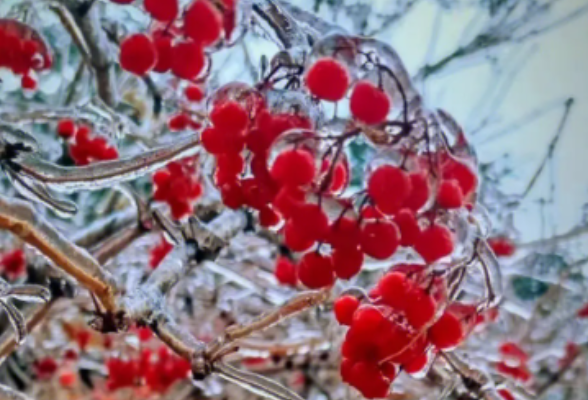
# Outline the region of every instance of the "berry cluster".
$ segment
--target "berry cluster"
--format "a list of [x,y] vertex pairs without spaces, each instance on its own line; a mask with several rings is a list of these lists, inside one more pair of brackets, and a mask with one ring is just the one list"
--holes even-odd
[[14,280],[18,278],[23,276],[26,272],[26,260],[24,251],[21,249],[14,249],[16,250],[9,251],[0,255],[0,272],[9,280]]
[[186,378],[190,371],[190,363],[181,357],[172,354],[164,345],[157,350],[156,355],[151,349],[143,349],[137,357],[126,360],[119,358],[111,358],[107,360],[106,365],[108,372],[108,378],[107,385],[108,389],[112,391],[123,388],[147,385],[149,389],[155,392],[163,393],[176,382]]
[[496,368],[498,372],[515,380],[525,383],[531,380],[532,374],[528,368],[527,364],[530,356],[517,344],[513,342],[504,342],[499,348],[499,352],[502,358],[501,362],[497,363]]
[[393,270],[382,277],[375,288],[370,292],[369,297],[361,300],[346,294],[335,301],[334,308],[335,315],[339,323],[350,327],[346,335],[341,350],[342,354],[341,373],[343,380],[356,388],[367,398],[377,398],[386,397],[391,383],[400,371],[414,374],[423,371],[428,364],[430,350],[437,351],[451,349],[459,345],[473,326],[476,319],[476,308],[470,305],[459,303],[452,303],[446,306],[447,297],[445,280],[441,277],[431,277],[426,271],[426,265],[403,264],[395,266]]
[[95,162],[113,160],[119,157],[116,147],[110,145],[104,137],[96,136],[91,136],[91,130],[88,126],[82,125],[78,127],[75,122],[69,119],[63,119],[58,122],[57,129],[57,134],[69,142],[69,154],[75,164],[81,166],[90,164]]
[[150,35],[141,33],[132,35],[122,40],[120,48],[120,63],[122,68],[138,76],[143,76],[152,71],[163,73],[170,71],[178,78],[189,80],[197,79],[206,64],[205,48],[216,44],[223,37],[229,40],[235,27],[236,5],[236,0],[225,0],[218,2],[207,0],[195,0],[182,15],[182,22],[177,22],[179,7],[178,0],[161,1],[157,0],[144,0],[144,8],[155,20],[165,24],[165,29],[156,29]]
[[52,59],[47,47],[42,39],[30,28],[14,20],[0,20],[0,68],[4,67],[10,69],[14,74],[21,75],[21,85],[23,89],[34,90],[37,88],[37,82],[30,72],[35,71],[39,71],[49,69],[52,65]]
[[[152,177],[154,188],[153,200],[167,203],[170,207],[173,218],[178,220],[192,213],[192,204],[202,195],[202,187],[197,176],[196,159],[190,158],[174,162],[169,163],[165,168],[158,171]],[[164,257],[165,245],[158,252],[158,256],[163,255],[159,261]],[[150,264],[153,268],[160,262]],[[153,259],[154,263],[158,259]]]

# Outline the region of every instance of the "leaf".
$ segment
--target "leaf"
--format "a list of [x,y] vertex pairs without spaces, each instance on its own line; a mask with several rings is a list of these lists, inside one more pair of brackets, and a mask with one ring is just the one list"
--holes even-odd
[[548,284],[532,278],[528,277],[519,276],[512,279],[512,286],[515,294],[519,299],[527,301],[535,300],[545,294],[549,288]]

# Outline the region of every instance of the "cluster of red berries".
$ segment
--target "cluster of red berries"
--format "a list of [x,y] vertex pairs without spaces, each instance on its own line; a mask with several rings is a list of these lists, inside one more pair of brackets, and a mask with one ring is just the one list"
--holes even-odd
[[120,63],[122,68],[139,76],[143,76],[152,70],[159,73],[164,73],[170,71],[179,78],[189,80],[196,79],[206,64],[205,48],[216,44],[223,36],[229,39],[235,26],[236,0],[225,0],[218,2],[207,0],[197,0],[192,3],[183,14],[183,20],[181,24],[173,25],[179,13],[179,7],[178,0],[145,0],[144,5],[146,11],[156,20],[166,25],[165,29],[155,30],[151,35],[143,34],[133,34],[122,41],[120,49]]
[[499,352],[503,360],[496,364],[496,370],[500,373],[520,382],[526,383],[531,380],[532,374],[528,368],[528,364],[529,356],[527,352],[522,349],[519,345],[513,342],[504,342],[499,348]]
[[382,277],[375,288],[370,292],[368,298],[360,299],[350,295],[344,295],[335,301],[334,310],[338,322],[349,327],[341,350],[342,354],[341,373],[343,380],[356,388],[367,398],[381,398],[387,396],[391,383],[400,371],[414,374],[423,371],[428,365],[430,351],[451,349],[459,345],[473,326],[476,319],[475,307],[465,304],[453,303],[444,308],[440,316],[441,309],[447,301],[447,296],[445,280],[441,277],[428,275],[425,265],[396,265],[393,270]]
[[[153,175],[152,179],[154,187],[153,200],[167,203],[171,209],[172,217],[177,220],[192,214],[192,208],[193,204],[201,195],[203,190],[198,177],[196,165],[196,160],[193,157],[174,162],[169,163],[165,168],[158,171]],[[160,260],[164,258],[163,250],[160,250],[162,256]]]
[[21,249],[14,249],[16,250],[9,251],[0,255],[0,272],[9,280],[14,280],[22,276],[26,273],[26,260],[24,251]]
[[[342,100],[347,93],[350,85],[350,77],[346,67],[333,58],[327,57],[318,60],[310,67],[306,75],[306,86],[312,95],[318,98],[326,101],[335,102]],[[369,81],[363,80],[354,83],[350,98],[350,111],[355,120],[368,125],[374,125],[382,123],[386,120],[392,106],[391,100],[383,90]]]
[[63,119],[58,122],[57,129],[57,134],[63,138],[69,141],[69,154],[75,164],[81,166],[90,164],[96,162],[118,159],[119,155],[116,147],[110,145],[105,137],[95,136],[91,136],[91,130],[88,126],[82,125],[78,127],[75,122],[69,119]]
[[165,257],[170,253],[173,248],[173,245],[167,241],[163,235],[161,235],[159,242],[152,248],[150,252],[149,265],[152,269],[156,269]]
[[0,68],[5,67],[11,70],[14,74],[21,75],[21,85],[23,89],[31,90],[35,90],[37,86],[37,82],[31,75],[31,71],[38,71],[48,69],[52,67],[52,60],[47,48],[41,39],[31,37],[31,29],[15,21],[9,20],[3,20],[0,24]]
[[168,390],[174,383],[179,381],[188,377],[191,369],[189,361],[172,354],[165,346],[161,346],[156,353],[149,349],[143,349],[140,353],[137,358],[125,360],[120,358],[111,358],[106,361],[106,365],[108,372],[108,376],[107,385],[108,389],[113,391],[122,388],[146,385],[153,391],[162,393]]

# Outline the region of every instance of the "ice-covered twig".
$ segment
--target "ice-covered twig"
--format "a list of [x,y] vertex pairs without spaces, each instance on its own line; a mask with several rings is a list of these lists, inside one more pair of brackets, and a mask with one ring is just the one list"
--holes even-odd
[[199,146],[199,137],[191,137],[170,145],[150,150],[129,158],[93,164],[88,166],[71,168],[58,165],[41,159],[36,155],[25,155],[14,163],[19,166],[19,172],[54,189],[69,192],[80,190],[97,190],[130,180],[152,172],[172,161],[194,154]]
[[115,287],[113,279],[107,271],[103,269],[89,253],[69,241],[41,218],[27,202],[14,199],[10,200],[0,196],[0,228],[8,230],[25,242],[34,247],[52,261],[58,267],[70,275],[98,297],[105,309],[112,312],[116,310],[114,297]]
[[4,385],[0,385],[0,400],[32,400],[32,399],[24,394]]
[[222,349],[231,344],[235,341],[248,336],[255,332],[262,331],[271,327],[310,308],[318,305],[326,301],[331,293],[329,288],[318,291],[313,291],[301,293],[290,300],[280,307],[260,316],[247,324],[240,324],[229,326],[225,331],[223,335],[209,345],[207,351],[213,360],[222,350]]
[[248,389],[253,393],[274,400],[304,400],[294,392],[280,384],[272,380],[257,374],[240,370],[224,363],[220,362],[215,364],[214,371],[222,378]]

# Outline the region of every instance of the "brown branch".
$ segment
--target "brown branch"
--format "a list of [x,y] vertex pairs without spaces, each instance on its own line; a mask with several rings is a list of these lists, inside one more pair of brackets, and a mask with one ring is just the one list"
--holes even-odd
[[52,261],[55,265],[74,278],[81,284],[97,296],[107,311],[114,312],[116,308],[114,296],[115,289],[112,278],[109,273],[100,266],[89,254],[66,239],[53,228],[38,217],[33,209],[28,203],[18,200],[6,200],[0,196],[0,228],[8,230],[25,242],[34,247]]

